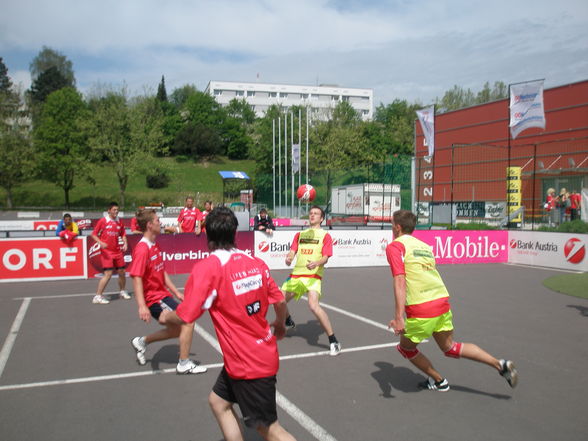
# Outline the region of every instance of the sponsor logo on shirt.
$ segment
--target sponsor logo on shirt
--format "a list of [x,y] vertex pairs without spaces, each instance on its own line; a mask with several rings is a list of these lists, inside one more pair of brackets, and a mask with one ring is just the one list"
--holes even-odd
[[232,282],[234,292],[236,296],[242,295],[255,290],[261,288],[263,283],[261,274],[255,275],[238,280]]

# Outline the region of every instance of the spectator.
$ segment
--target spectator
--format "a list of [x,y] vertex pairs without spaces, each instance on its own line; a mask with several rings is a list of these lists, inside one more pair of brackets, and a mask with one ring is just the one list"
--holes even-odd
[[254,221],[254,231],[261,231],[269,235],[272,235],[275,227],[271,218],[268,214],[266,209],[262,208],[259,213],[255,216]]
[[69,213],[65,213],[62,220],[59,221],[56,231],[56,236],[59,236],[67,245],[72,246],[74,240],[79,234],[79,229],[77,223],[72,221],[72,217]]
[[548,214],[549,226],[555,226],[558,224],[559,212],[557,208],[557,201],[556,192],[554,188],[549,188],[547,191],[546,201],[544,207]]
[[164,228],[166,232],[175,233],[182,233],[193,232],[199,235],[201,232],[201,228],[200,224],[202,219],[202,214],[199,209],[194,206],[194,197],[188,196],[185,201],[185,206],[181,211],[177,219],[178,225]]
[[142,209],[138,209],[135,214],[135,215],[131,220],[131,227],[130,225],[131,234],[143,234],[143,232],[140,228],[137,220],[138,218],[144,210]]
[[205,224],[207,215],[211,212],[213,208],[213,204],[212,201],[208,200],[205,203],[204,211],[202,211],[202,218],[201,225],[202,231],[205,231]]
[[571,215],[571,221],[575,220],[580,219],[581,199],[581,194],[577,192],[578,191],[574,189],[570,195],[570,199],[571,205],[570,209]]

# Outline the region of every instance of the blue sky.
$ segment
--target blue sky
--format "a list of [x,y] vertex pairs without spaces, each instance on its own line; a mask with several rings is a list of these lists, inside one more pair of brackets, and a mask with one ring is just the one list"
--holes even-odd
[[462,0],[408,0],[370,1],[348,0],[217,0],[213,1],[181,0],[103,0],[99,2],[84,0],[4,0],[0,20],[0,52],[13,80],[26,88],[30,86],[29,63],[44,45],[60,51],[72,61],[79,89],[86,93],[99,85],[127,85],[133,94],[156,89],[161,75],[165,75],[168,92],[185,84],[193,84],[202,91],[210,80],[250,81],[279,82],[311,85],[323,83],[374,89],[374,102],[386,104],[397,98],[428,104],[456,84],[477,91],[486,81],[512,83],[545,77],[545,86],[550,87],[588,79],[588,0],[496,0],[490,1]]

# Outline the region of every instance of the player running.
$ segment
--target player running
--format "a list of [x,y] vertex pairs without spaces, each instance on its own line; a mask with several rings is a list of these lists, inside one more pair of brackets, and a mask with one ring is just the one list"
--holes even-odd
[[416,348],[419,343],[432,336],[441,350],[446,356],[454,358],[465,358],[486,364],[496,369],[506,380],[513,389],[517,385],[518,374],[511,360],[498,360],[473,343],[456,342],[453,338],[453,326],[449,300],[449,294],[435,266],[435,259],[430,246],[411,235],[416,225],[416,216],[408,210],[398,210],[393,215],[393,227],[394,241],[386,247],[387,258],[393,273],[395,302],[395,318],[388,323],[396,335],[400,335],[400,343],[397,347],[400,354],[427,375],[428,379],[418,386],[422,388],[439,391],[446,391],[450,389],[449,383],[433,366],[429,359]]
[[[296,256],[296,263],[290,276],[283,284],[281,288],[285,295],[287,303],[294,297],[297,301],[307,293],[309,307],[328,336],[331,356],[337,356],[341,351],[341,346],[334,333],[329,317],[320,305],[319,300],[321,296],[321,283],[325,265],[333,253],[332,248],[333,244],[332,237],[326,231],[321,228],[321,224],[324,219],[324,211],[318,206],[312,206],[309,211],[309,218],[310,228],[296,234],[292,242],[290,250],[285,261],[286,265],[290,266]],[[285,322],[287,327],[294,328],[295,324],[289,314]]]
[[[211,255],[195,265],[185,287],[185,299],[175,311],[163,311],[167,322],[189,323],[195,320],[208,310],[213,322],[223,355],[224,365],[209,396],[209,403],[226,440],[243,440],[243,434],[232,403],[238,403],[246,425],[256,429],[265,440],[295,440],[278,422],[276,403],[276,376],[279,365],[279,356],[276,341],[284,337],[285,331],[284,323],[287,311],[283,295],[271,277],[267,266],[261,259],[253,257],[235,248],[235,238],[238,222],[233,212],[224,206],[213,210],[207,217],[207,238]],[[273,304],[276,316],[273,333],[266,319],[266,314],[270,304]]]
[[91,235],[92,238],[99,244],[101,253],[101,263],[103,270],[103,275],[98,284],[97,292],[92,301],[95,304],[107,304],[111,302],[103,295],[103,293],[115,269],[118,273],[118,281],[120,292],[120,297],[127,300],[131,298],[125,289],[126,280],[125,275],[125,270],[124,253],[127,249],[127,239],[124,227],[122,221],[118,218],[119,208],[117,202],[111,202],[107,211],[107,215],[98,221]]
[[139,230],[144,231],[143,237],[134,249],[132,263],[129,269],[129,273],[133,280],[133,286],[140,319],[148,323],[151,317],[155,318],[165,328],[148,335],[134,338],[131,342],[136,352],[137,361],[141,366],[146,364],[145,352],[148,344],[158,341],[179,337],[180,352],[179,361],[176,367],[177,374],[196,374],[206,372],[207,368],[200,366],[188,358],[193,335],[193,323],[180,325],[166,322],[161,315],[163,310],[175,310],[179,304],[169,291],[182,301],[184,296],[177,289],[165,271],[162,253],[155,241],[161,230],[161,226],[159,218],[153,208],[137,212],[137,221]]

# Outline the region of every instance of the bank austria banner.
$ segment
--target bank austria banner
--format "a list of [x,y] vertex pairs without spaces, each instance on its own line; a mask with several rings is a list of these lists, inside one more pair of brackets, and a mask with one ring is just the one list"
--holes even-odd
[[588,235],[584,234],[553,233],[541,232],[523,232],[513,231],[509,233],[509,262],[529,265],[563,269],[575,271],[588,271],[588,257],[586,256],[588,244]]
[[70,247],[59,238],[55,237],[41,238],[1,239],[0,244],[0,282],[82,279],[87,278],[86,237],[78,237]]
[[[508,231],[453,231],[437,230],[425,231],[417,230],[413,235],[430,245],[439,264],[495,263],[506,262],[508,257]],[[329,234],[333,237],[333,255],[329,260],[327,267],[343,267],[388,266],[385,251],[387,246],[392,240],[392,232],[388,230],[330,230]],[[259,232],[255,232],[255,255],[265,261],[271,269],[286,269],[285,259],[288,253],[296,231],[275,231],[272,237]]]

